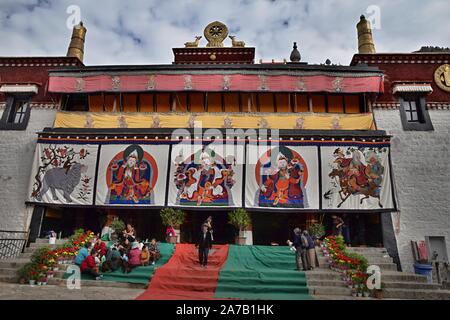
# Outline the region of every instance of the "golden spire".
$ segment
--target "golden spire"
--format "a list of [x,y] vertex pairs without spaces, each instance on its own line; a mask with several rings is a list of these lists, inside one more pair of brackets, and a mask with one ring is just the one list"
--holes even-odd
[[84,52],[85,34],[86,36],[87,29],[84,27],[82,22],[81,21],[78,25],[74,26],[71,40],[68,50],[67,55],[67,57],[74,57],[78,58],[81,62],[83,62]]
[[371,26],[369,21],[367,21],[364,15],[361,15],[359,23],[357,24],[358,42],[358,53],[361,54],[375,54],[376,52],[374,43],[372,35]]

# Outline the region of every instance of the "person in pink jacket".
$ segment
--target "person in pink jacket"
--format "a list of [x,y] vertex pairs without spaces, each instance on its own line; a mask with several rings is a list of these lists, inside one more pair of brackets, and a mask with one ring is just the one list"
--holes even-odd
[[139,244],[136,240],[134,243],[133,241],[132,247],[128,254],[128,261],[123,263],[123,272],[125,273],[129,273],[134,268],[141,265],[141,261],[140,256],[141,258],[141,252]]

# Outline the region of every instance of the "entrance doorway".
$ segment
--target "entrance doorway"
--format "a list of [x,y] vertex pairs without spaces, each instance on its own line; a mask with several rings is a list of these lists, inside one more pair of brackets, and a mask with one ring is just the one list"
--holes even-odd
[[[383,245],[382,229],[380,213],[352,213],[348,214],[335,214],[344,220],[345,224],[349,226],[350,245],[354,246],[359,246],[382,247]],[[326,214],[325,216],[324,223],[326,227],[326,234],[329,235],[332,233],[332,218],[333,214]]]
[[219,210],[221,211],[191,210],[186,209],[186,221],[181,227],[181,242],[194,243],[197,241],[197,237],[201,230],[201,226],[210,215],[212,217],[212,221],[214,244],[234,244],[237,232],[233,226],[228,223],[228,211]]
[[155,238],[159,241],[165,241],[165,229],[161,221],[159,210],[121,209],[102,209],[88,208],[84,209],[76,208],[46,208],[41,228],[40,237],[45,236],[49,230],[55,231],[58,235],[60,232],[62,237],[67,237],[73,234],[76,229],[82,228],[85,230],[90,230],[96,233],[100,233],[105,224],[107,215],[114,215],[126,223],[130,223],[134,228],[138,239],[143,240]]
[[289,238],[292,242],[293,236],[293,228],[299,227],[302,231],[307,227],[307,223],[311,218],[309,214],[294,212],[252,212],[253,234],[253,243],[256,245],[272,245],[270,244],[286,245],[286,242]]

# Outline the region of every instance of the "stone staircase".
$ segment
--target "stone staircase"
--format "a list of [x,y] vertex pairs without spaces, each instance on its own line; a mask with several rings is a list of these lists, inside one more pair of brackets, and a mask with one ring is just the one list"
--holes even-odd
[[[440,285],[435,283],[429,284],[424,276],[397,271],[397,266],[387,252],[386,248],[359,247],[350,247],[347,251],[358,253],[366,257],[370,265],[378,265],[381,270],[381,280],[383,284],[383,295],[384,299],[416,299],[439,300],[450,300],[450,290],[443,290]],[[313,271],[307,272],[307,281],[312,295],[319,299],[369,299],[367,298],[357,298],[351,297],[351,289],[347,287],[340,273],[331,270],[327,262],[327,258],[323,256],[320,248],[316,248],[320,267]]]
[[[47,247],[54,248],[57,246],[65,243],[66,239],[57,240],[56,245],[51,245],[48,243],[48,239],[36,239],[36,242],[30,244],[17,258],[0,260],[0,282],[13,283],[18,283],[19,279],[17,275],[17,270],[30,261],[32,255],[38,248]],[[121,282],[86,280],[81,280],[81,287],[85,286],[94,287],[107,287],[139,289],[147,287],[145,285]],[[69,265],[64,264],[62,265],[58,265],[59,270],[56,271],[53,278],[48,279],[48,285],[66,286],[67,280],[63,278],[66,271]]]

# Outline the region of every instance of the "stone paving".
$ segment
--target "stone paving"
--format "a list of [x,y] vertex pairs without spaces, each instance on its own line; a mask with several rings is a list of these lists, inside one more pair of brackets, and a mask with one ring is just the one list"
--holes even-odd
[[81,289],[75,289],[71,290],[63,286],[45,285],[47,286],[35,286],[5,283],[0,283],[0,300],[133,300],[145,290],[139,289],[117,288],[89,287],[81,287]]

